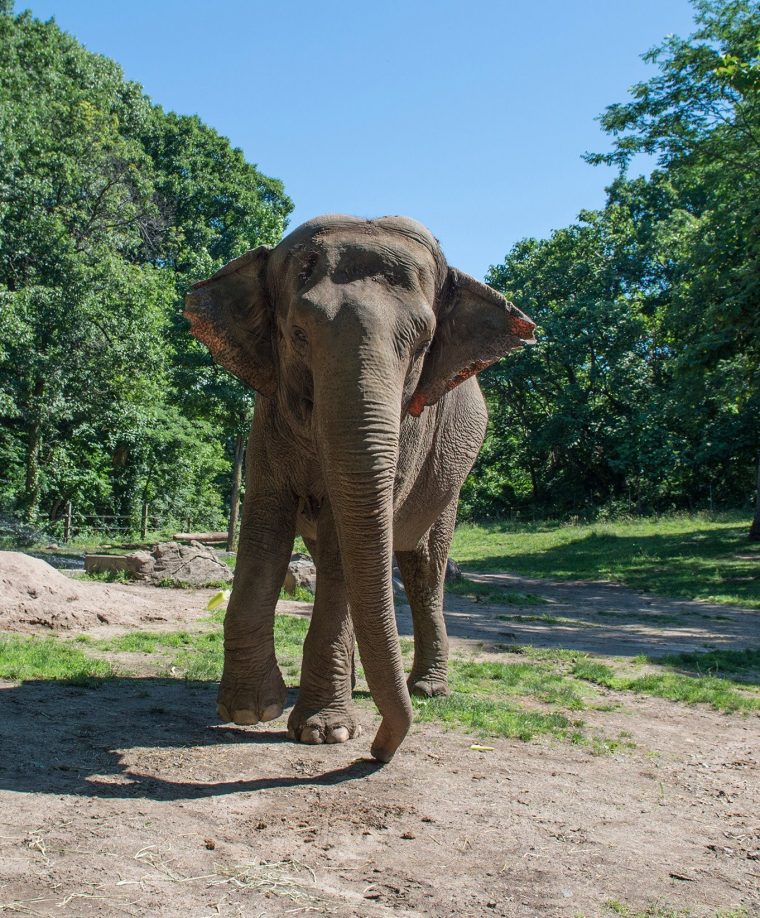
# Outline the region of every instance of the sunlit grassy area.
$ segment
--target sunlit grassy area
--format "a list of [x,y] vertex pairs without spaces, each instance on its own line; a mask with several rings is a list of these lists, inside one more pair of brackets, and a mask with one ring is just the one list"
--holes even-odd
[[61,680],[82,684],[94,679],[106,678],[114,674],[110,661],[94,658],[73,643],[62,641],[52,637],[44,638],[0,635],[0,678],[21,682],[34,679]]
[[[450,697],[413,700],[417,720],[441,723],[480,736],[505,736],[529,740],[542,735],[589,746],[594,752],[611,752],[632,745],[623,736],[590,731],[583,717],[586,711],[602,712],[624,705],[626,694],[647,694],[686,704],[707,704],[726,713],[753,715],[760,710],[760,650],[716,651],[655,659],[641,658],[625,660],[591,655],[568,650],[505,646],[497,658],[479,659],[476,654],[454,656],[449,665]],[[94,639],[86,635],[68,639],[10,636],[0,637],[0,677],[17,681],[36,679],[80,682],[138,671],[142,674],[213,682],[221,677],[223,650],[221,622],[223,611],[217,611],[207,621],[208,627],[201,631],[136,631],[108,639]],[[303,643],[310,620],[296,616],[276,615],[275,636],[278,658],[288,684],[298,685]],[[357,703],[372,704],[359,666]],[[402,640],[402,652],[407,669],[411,664],[413,642]]]
[[455,533],[452,556],[467,569],[487,572],[506,571],[530,576],[563,579],[603,579],[625,584],[633,588],[669,596],[708,600],[760,609],[760,544],[746,540],[750,520],[736,515],[706,516],[685,515],[582,525],[492,523],[459,525]]

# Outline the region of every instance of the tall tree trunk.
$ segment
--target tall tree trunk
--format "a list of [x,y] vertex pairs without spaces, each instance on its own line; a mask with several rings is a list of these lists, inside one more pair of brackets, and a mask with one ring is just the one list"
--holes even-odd
[[230,509],[227,542],[227,550],[231,552],[236,551],[238,536],[238,524],[240,497],[240,490],[245,450],[245,439],[243,435],[238,434],[235,441],[233,473],[230,501]]
[[758,457],[757,476],[757,484],[755,510],[754,518],[749,533],[749,539],[753,541],[760,541],[760,456]]

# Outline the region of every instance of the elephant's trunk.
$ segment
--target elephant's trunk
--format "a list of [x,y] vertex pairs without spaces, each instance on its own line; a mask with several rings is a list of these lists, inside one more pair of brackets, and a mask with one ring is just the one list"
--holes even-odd
[[392,581],[393,491],[399,444],[401,391],[375,368],[371,373],[354,368],[354,373],[338,372],[315,382],[315,420],[318,427],[318,443],[341,552],[348,599],[362,662],[370,690],[383,719],[371,751],[379,761],[389,762],[411,725],[412,711],[401,658],[393,604]]

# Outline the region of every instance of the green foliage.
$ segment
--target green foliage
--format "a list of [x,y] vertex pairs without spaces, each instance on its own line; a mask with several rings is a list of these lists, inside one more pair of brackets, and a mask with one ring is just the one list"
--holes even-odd
[[5,11],[0,18],[0,147],[0,467],[0,509],[17,511],[30,521],[60,520],[67,499],[72,501],[80,529],[83,514],[114,513],[133,520],[137,531],[142,501],[167,525],[177,522],[219,527],[224,519],[223,494],[228,492],[231,444],[251,415],[252,395],[213,365],[208,352],[190,339],[180,312],[186,287],[251,246],[278,241],[292,207],[279,182],[261,175],[229,142],[197,119],[163,112],[107,58],[90,53],[55,25]]
[[460,525],[455,532],[452,554],[462,565],[480,571],[510,571],[529,576],[569,579],[610,580],[640,590],[689,599],[700,599],[760,609],[760,583],[756,575],[760,554],[760,545],[746,542],[747,518],[736,513],[721,516],[679,515],[648,519],[633,519],[587,525],[489,523]]
[[[608,107],[600,122],[613,139],[613,152],[587,158],[620,167],[602,211],[582,212],[577,223],[544,239],[520,241],[486,279],[538,321],[537,343],[482,374],[492,418],[488,441],[463,494],[463,511],[473,518],[528,504],[555,514],[588,514],[602,505],[624,512],[712,506],[747,507],[755,484],[760,423],[760,218],[756,193],[760,164],[760,10],[750,0],[696,0],[698,31],[688,39],[671,36],[645,57],[658,71],[651,79],[632,88],[632,101]],[[658,166],[649,178],[629,178],[625,169],[638,152],[657,156]]]

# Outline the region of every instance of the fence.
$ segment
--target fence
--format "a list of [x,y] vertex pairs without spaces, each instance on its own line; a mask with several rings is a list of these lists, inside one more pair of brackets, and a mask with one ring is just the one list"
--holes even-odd
[[70,542],[76,533],[93,532],[109,535],[126,534],[139,531],[141,539],[145,539],[148,531],[160,530],[168,522],[160,517],[150,513],[150,506],[148,502],[143,502],[138,525],[134,514],[85,514],[76,512],[70,500],[65,504],[65,511],[62,519],[63,537],[64,542]]

